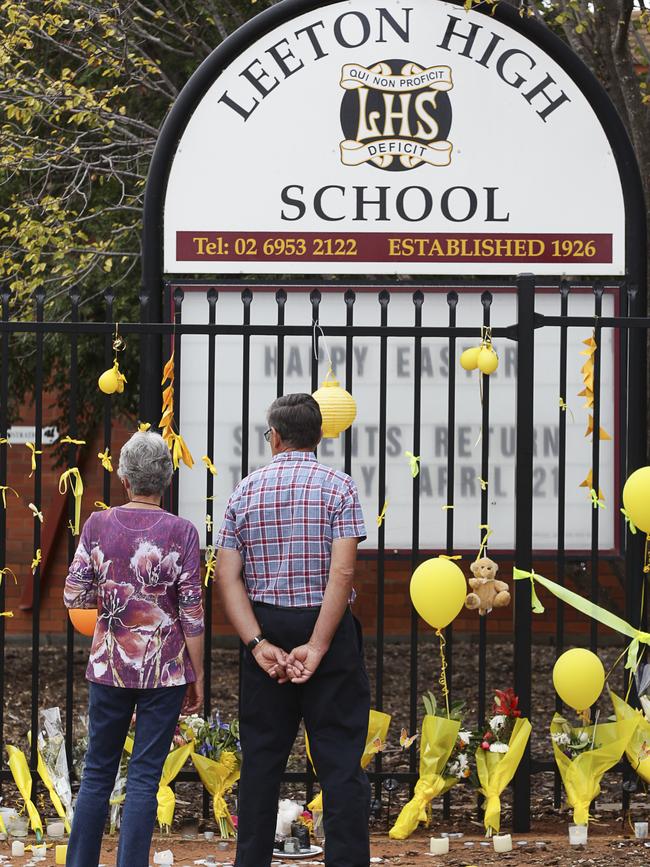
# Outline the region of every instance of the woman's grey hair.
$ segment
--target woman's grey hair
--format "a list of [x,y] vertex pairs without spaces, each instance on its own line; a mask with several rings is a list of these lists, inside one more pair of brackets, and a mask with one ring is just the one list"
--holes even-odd
[[173,472],[173,466],[170,451],[166,443],[160,435],[152,432],[137,431],[123,446],[119,456],[118,476],[121,480],[128,479],[133,494],[145,496],[162,495],[170,483]]

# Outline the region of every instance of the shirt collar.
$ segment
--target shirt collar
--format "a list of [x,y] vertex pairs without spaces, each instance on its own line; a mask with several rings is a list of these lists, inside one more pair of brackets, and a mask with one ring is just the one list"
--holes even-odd
[[315,461],[316,459],[314,453],[310,451],[306,452],[305,451],[291,450],[293,451],[282,452],[274,456],[272,460],[273,463],[283,461]]

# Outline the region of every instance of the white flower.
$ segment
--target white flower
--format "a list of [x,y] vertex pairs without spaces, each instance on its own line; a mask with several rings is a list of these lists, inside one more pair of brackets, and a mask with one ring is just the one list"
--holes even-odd
[[497,732],[501,730],[504,726],[506,722],[507,716],[500,714],[495,716],[489,721],[489,725],[493,732]]
[[579,733],[578,739],[581,744],[585,744],[589,742],[589,735],[585,732],[583,731]]
[[471,740],[471,735],[472,735],[471,731],[460,731],[458,737],[460,742],[466,746],[470,744]]
[[644,695],[640,697],[640,700],[646,720],[650,721],[650,697]]
[[568,746],[570,743],[570,735],[564,732],[560,732],[551,735],[553,741],[559,746]]
[[489,751],[495,753],[506,753],[509,748],[508,744],[497,742],[490,745]]
[[454,762],[449,767],[449,774],[460,779],[464,778],[466,775],[465,771],[469,768],[469,762],[465,754],[460,754]]

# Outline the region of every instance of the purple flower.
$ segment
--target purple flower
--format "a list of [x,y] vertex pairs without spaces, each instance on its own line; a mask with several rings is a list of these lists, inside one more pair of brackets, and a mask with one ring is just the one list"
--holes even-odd
[[180,555],[178,551],[172,551],[163,558],[160,548],[143,539],[139,544],[130,562],[131,567],[144,592],[148,594],[156,595],[165,593],[168,585],[176,581],[181,572],[181,567],[178,562]]

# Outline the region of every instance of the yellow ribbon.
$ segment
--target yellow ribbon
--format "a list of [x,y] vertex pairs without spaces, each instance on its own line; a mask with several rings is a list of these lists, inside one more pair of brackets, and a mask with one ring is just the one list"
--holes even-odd
[[435,634],[439,637],[440,647],[439,647],[441,662],[441,671],[439,681],[440,686],[445,699],[447,716],[447,720],[450,718],[449,691],[446,674],[447,664],[445,653],[445,649],[446,641],[441,630],[437,629]]
[[214,574],[216,562],[216,551],[214,545],[208,545],[206,548],[206,555],[205,564],[206,568],[205,579],[205,586],[207,586],[210,579],[214,577]]
[[447,505],[442,505],[441,508],[443,511],[446,510],[452,510],[454,509],[454,505],[445,504]]
[[462,559],[462,555],[452,555],[440,554],[439,557],[440,559],[451,560],[460,560]]
[[107,510],[111,507],[107,505],[107,504],[100,500],[98,500],[94,502],[94,506],[99,509],[102,510]]
[[178,469],[181,460],[190,468],[194,465],[194,460],[185,443],[182,436],[169,429],[167,436],[167,442],[171,452],[174,469]]
[[384,521],[385,516],[389,501],[390,500],[386,499],[381,512],[376,519],[377,523],[377,527],[381,527]]
[[620,508],[620,511],[623,515],[631,533],[636,535],[637,529],[628,513],[624,508]]
[[34,504],[30,502],[27,507],[33,512],[35,518],[37,518],[42,524],[44,519],[43,514]]
[[213,521],[212,517],[208,514],[206,514],[205,523],[208,531],[212,531],[213,525]]
[[59,480],[59,493],[64,494],[67,492],[69,483],[71,492],[75,499],[75,514],[73,534],[76,536],[79,535],[82,495],[84,489],[82,479],[78,468],[74,467],[62,473]]
[[480,477],[476,477],[479,482],[482,491],[486,491],[488,487],[488,482],[483,479]]
[[420,456],[415,456],[411,451],[405,451],[404,454],[409,460],[409,466],[412,477],[415,478],[417,477],[420,471]]
[[6,510],[7,503],[6,505],[6,492],[9,491],[13,493],[18,499],[19,495],[17,491],[11,487],[7,485],[4,486],[0,486],[0,491],[2,496],[3,506]]
[[36,569],[40,564],[42,560],[42,553],[40,548],[38,548],[34,557],[31,564],[31,569],[33,573],[37,570]]
[[573,412],[562,397],[560,395],[559,400],[559,408],[564,412],[568,411],[570,415],[573,423],[575,419]]
[[97,455],[102,464],[103,468],[109,472],[113,472],[112,459],[109,453],[109,448],[107,447],[104,452],[99,452]]
[[9,611],[0,612],[0,616],[3,617],[10,617],[10,618],[14,617],[14,615],[13,611],[7,610]]
[[217,476],[217,470],[210,458],[205,454],[201,459],[205,464],[207,468],[213,476]]
[[0,437],[0,444],[8,444],[11,448],[11,444],[8,438],[4,437]]
[[26,442],[25,445],[31,452],[31,472],[29,477],[31,477],[36,469],[36,455],[41,455],[43,450],[36,450],[34,442]]
[[591,488],[589,492],[592,504],[594,509],[600,508],[603,509],[606,507],[602,499],[599,499],[598,495],[595,490],[596,489]]
[[59,443],[66,443],[78,445],[85,445],[87,441],[80,439],[75,439],[69,436],[62,437]]
[[476,561],[477,560],[481,559],[486,548],[488,539],[492,534],[492,530],[489,525],[485,524],[486,525],[480,525],[478,529],[483,529],[486,531],[482,539],[478,553],[476,557]]
[[2,580],[2,576],[6,574],[11,575],[11,577],[13,577],[15,583],[17,584],[17,578],[15,574],[12,569],[8,567],[4,567],[3,569],[0,569],[0,584]]
[[514,567],[513,572],[513,580],[530,580],[531,586],[532,609],[534,613],[543,613],[544,609],[539,600],[535,591],[535,582],[540,583],[559,599],[587,616],[632,639],[628,647],[625,668],[636,672],[639,660],[640,644],[650,644],[650,633],[639,630],[618,616],[563,586],[532,571],[528,572]]
[[144,423],[140,422],[138,426],[138,431],[141,432],[146,432],[151,428],[151,424],[149,423]]

